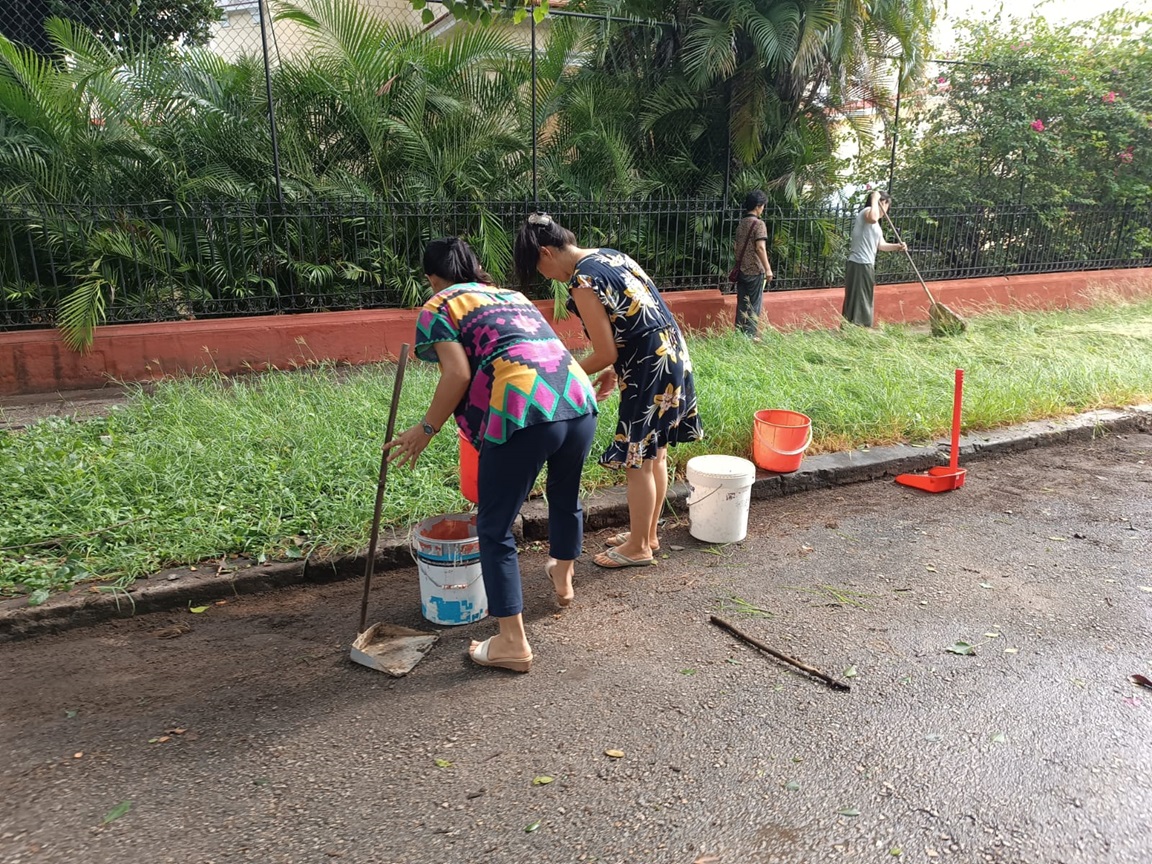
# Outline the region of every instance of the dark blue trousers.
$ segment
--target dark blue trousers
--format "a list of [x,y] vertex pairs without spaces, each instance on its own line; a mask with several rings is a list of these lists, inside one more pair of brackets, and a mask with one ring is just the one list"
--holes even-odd
[[521,579],[512,527],[543,466],[548,465],[546,492],[549,514],[549,540],[551,556],[558,559],[575,559],[580,555],[583,538],[583,511],[579,496],[581,472],[592,445],[596,427],[596,415],[590,414],[582,417],[530,426],[516,431],[504,444],[483,443],[479,459],[477,527],[481,568],[491,616],[506,617],[519,614],[523,608]]

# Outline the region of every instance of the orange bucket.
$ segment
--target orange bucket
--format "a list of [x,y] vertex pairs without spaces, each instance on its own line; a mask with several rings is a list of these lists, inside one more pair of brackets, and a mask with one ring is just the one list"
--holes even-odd
[[764,470],[780,473],[794,472],[800,467],[804,453],[812,441],[811,419],[802,413],[780,409],[767,409],[756,412],[754,416],[753,460],[756,465]]
[[478,504],[478,471],[479,453],[466,437],[463,431],[458,428],[459,454],[459,479],[461,495],[473,504]]

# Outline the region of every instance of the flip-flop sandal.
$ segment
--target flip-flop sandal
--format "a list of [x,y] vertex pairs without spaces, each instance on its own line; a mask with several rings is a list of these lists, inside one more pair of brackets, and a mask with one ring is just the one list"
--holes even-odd
[[[620,532],[606,539],[605,545],[611,547],[621,546],[627,543],[630,538],[630,532]],[[654,554],[660,551],[660,546],[655,546],[650,548]]]
[[476,645],[475,649],[469,652],[470,659],[477,664],[482,666],[506,669],[513,672],[529,673],[533,659],[531,652],[527,658],[506,658],[498,660],[488,660],[488,652],[492,637]]
[[553,578],[553,566],[556,562],[554,561],[550,564],[546,564],[544,568],[545,574],[552,583],[557,604],[562,607],[566,607],[570,605],[574,598],[574,593],[567,597],[560,596],[556,589],[556,584]]
[[[617,569],[627,567],[643,567],[657,565],[655,558],[637,559],[629,558],[620,553],[613,547],[612,547],[593,558],[593,563],[600,567],[607,569]],[[599,560],[602,556],[614,563],[605,563]]]

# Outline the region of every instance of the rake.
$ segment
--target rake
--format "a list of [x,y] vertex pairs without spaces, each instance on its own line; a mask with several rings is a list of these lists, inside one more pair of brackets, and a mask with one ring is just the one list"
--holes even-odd
[[[937,302],[934,298],[906,246],[904,250],[913,269],[930,302],[929,311],[930,334],[937,337],[956,336],[964,333],[967,329],[967,323],[965,319],[945,305]],[[904,245],[899,233],[886,213],[885,218],[898,243]]]

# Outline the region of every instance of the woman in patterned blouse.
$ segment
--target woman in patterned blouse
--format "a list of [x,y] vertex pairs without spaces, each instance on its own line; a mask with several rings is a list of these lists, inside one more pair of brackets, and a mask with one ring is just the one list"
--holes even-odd
[[668,486],[667,447],[701,439],[702,433],[693,382],[692,365],[682,333],[651,279],[633,259],[617,250],[580,248],[571,232],[556,223],[545,213],[531,215],[516,237],[514,256],[518,274],[525,283],[537,274],[569,284],[568,308],[580,316],[593,350],[578,362],[589,375],[600,374],[596,382],[597,399],[602,400],[618,385],[620,392],[619,415],[613,442],[600,458],[600,464],[626,470],[630,531],[617,534],[608,541],[609,548],[593,559],[598,566],[609,568],[652,565],[659,547],[658,524]]
[[482,572],[491,615],[498,620],[498,635],[470,645],[469,654],[477,664],[528,672],[533,656],[523,627],[521,578],[512,526],[542,467],[547,464],[550,558],[545,568],[561,607],[571,603],[573,566],[583,541],[583,512],[579,497],[580,476],[595,434],[596,397],[588,377],[532,303],[521,293],[494,287],[469,246],[455,237],[430,242],[424,254],[424,269],[435,294],[424,306],[417,322],[416,356],[440,364],[440,379],[425,418],[384,446],[398,464],[413,464],[450,415],[479,452],[477,531]]

